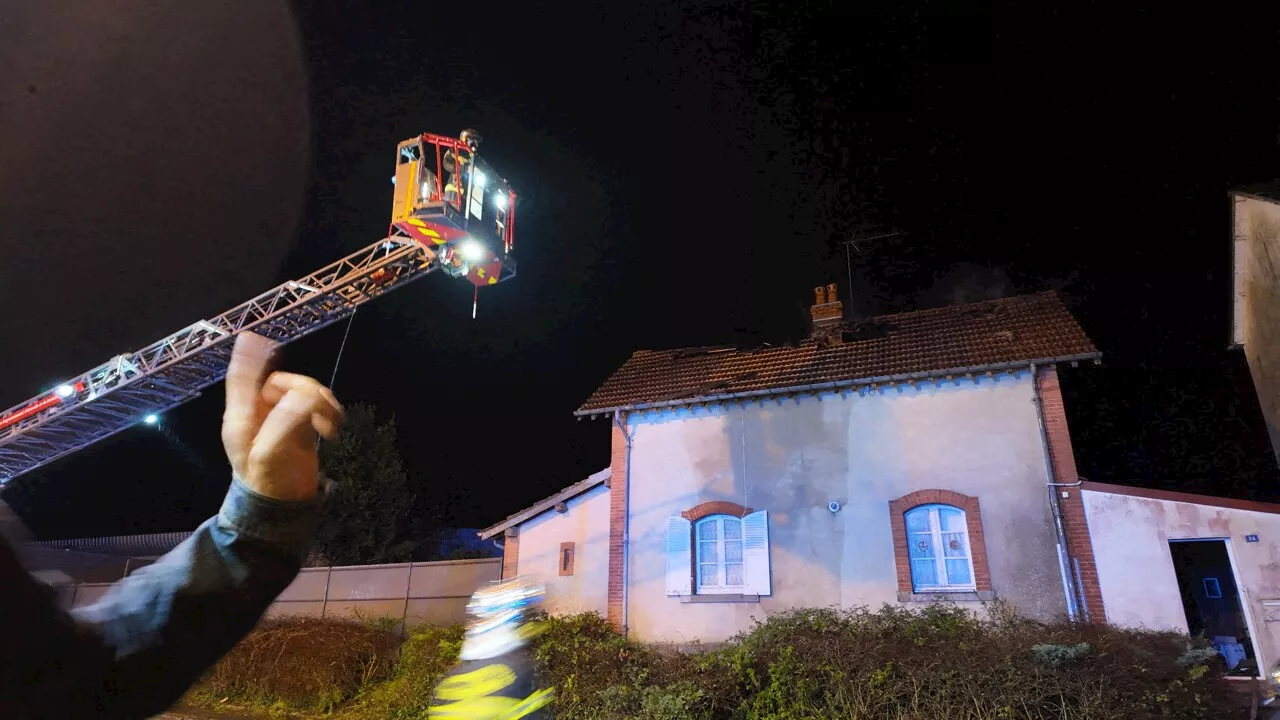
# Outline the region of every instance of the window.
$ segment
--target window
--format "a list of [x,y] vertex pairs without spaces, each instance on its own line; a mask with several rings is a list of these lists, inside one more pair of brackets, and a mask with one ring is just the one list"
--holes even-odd
[[1210,599],[1222,599],[1222,594],[1221,586],[1217,577],[1204,577],[1203,582],[1206,597]]
[[915,507],[905,513],[905,521],[912,585],[914,592],[961,591],[974,591],[976,587],[965,512],[959,508],[947,505],[932,504]]
[[560,549],[558,561],[558,576],[572,576],[574,573],[574,566],[575,542],[565,542],[560,544]]
[[404,164],[421,159],[421,149],[418,143],[401,147],[398,164]]
[[697,570],[695,588],[699,594],[722,593],[741,593],[745,582],[743,554],[742,520],[728,516],[711,516],[698,521],[695,526],[697,545],[695,549]]
[[[726,514],[728,503],[715,502],[703,504],[681,515],[668,518],[666,544],[667,596],[691,596],[724,597],[724,601],[742,601],[754,596],[771,594],[771,578],[767,511],[749,512],[750,508],[742,508],[741,514]],[[741,596],[734,600],[726,596]]]

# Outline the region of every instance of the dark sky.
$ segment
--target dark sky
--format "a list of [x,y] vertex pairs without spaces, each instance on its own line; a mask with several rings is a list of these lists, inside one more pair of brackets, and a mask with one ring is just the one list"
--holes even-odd
[[[396,143],[417,133],[481,129],[486,157],[521,193],[517,224],[518,278],[481,294],[478,319],[470,320],[470,285],[433,275],[362,309],[354,321],[335,387],[343,401],[370,401],[395,418],[415,488],[459,525],[485,525],[608,464],[608,426],[573,420],[572,410],[636,348],[787,340],[801,333],[811,286],[833,280],[849,291],[840,241],[859,233],[900,232],[856,255],[851,311],[865,315],[1057,287],[1105,354],[1104,365],[1067,371],[1064,383],[1080,469],[1090,479],[1280,500],[1280,486],[1243,359],[1229,349],[1229,188],[1280,176],[1280,82],[1276,17],[1087,4],[1052,11],[1031,3],[895,3],[855,9],[837,3],[640,2],[607,11],[582,5],[329,2],[288,7],[273,0],[197,3],[157,11],[149,2],[17,4],[0,27],[0,261],[0,408],[12,405],[67,377],[372,243],[386,230]],[[221,389],[167,416],[164,430],[137,429],[19,480],[6,494],[40,535],[64,536],[188,529],[215,510],[228,478],[216,441]],[[329,378],[344,327],[333,327],[291,347],[289,367]]]

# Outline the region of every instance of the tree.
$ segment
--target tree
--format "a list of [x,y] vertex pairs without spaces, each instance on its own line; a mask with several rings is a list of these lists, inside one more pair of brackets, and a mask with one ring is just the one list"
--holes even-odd
[[431,529],[423,526],[398,448],[394,419],[379,423],[374,407],[366,404],[356,404],[347,408],[347,423],[339,439],[321,445],[321,469],[336,485],[317,533],[310,564],[353,565],[411,561],[416,550],[427,543],[426,532]]

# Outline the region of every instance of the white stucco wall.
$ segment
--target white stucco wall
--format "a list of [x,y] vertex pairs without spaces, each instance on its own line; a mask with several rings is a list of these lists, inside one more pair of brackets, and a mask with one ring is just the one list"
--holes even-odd
[[[1270,667],[1280,659],[1280,617],[1267,623],[1262,601],[1280,599],[1280,515],[1086,490],[1082,493],[1107,620],[1116,625],[1189,631],[1169,547],[1169,540],[1204,538],[1226,538],[1238,581],[1242,602],[1264,667]],[[1245,543],[1246,534],[1258,534],[1258,543]]]
[[[545,584],[547,591],[545,609],[554,614],[562,614],[595,611],[604,616],[607,610],[609,487],[598,486],[568,501],[566,513],[548,511],[520,526],[517,573]],[[575,542],[574,574],[570,576],[559,576],[559,550],[563,542]]]
[[[670,642],[717,641],[749,627],[754,617],[791,607],[849,606],[897,603],[897,580],[888,502],[918,489],[944,489],[979,497],[994,592],[1032,615],[1044,617],[1063,612],[1064,602],[1045,484],[1046,471],[1035,411],[1031,374],[904,386],[842,397],[836,394],[725,407],[682,409],[633,415],[628,420],[633,438],[630,478],[631,535],[627,624],[638,639]],[[769,512],[773,594],[757,603],[687,603],[666,596],[664,538],[666,519],[709,499],[730,501]],[[835,515],[826,508],[833,499],[844,507]]]
[[1233,248],[1234,264],[1233,341],[1242,345],[1265,419],[1274,451],[1280,460],[1280,203],[1246,196],[1235,196],[1233,203]]

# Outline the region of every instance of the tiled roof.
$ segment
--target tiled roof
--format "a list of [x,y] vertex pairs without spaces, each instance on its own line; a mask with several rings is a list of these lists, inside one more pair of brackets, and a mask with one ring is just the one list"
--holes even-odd
[[552,509],[560,503],[565,502],[608,480],[611,474],[611,468],[605,468],[517,513],[510,515],[503,521],[479,532],[479,536],[482,540],[490,538],[514,526],[519,525]]
[[812,338],[794,346],[753,349],[709,348],[657,351],[639,350],[586,400],[576,415],[591,415],[613,410],[675,405],[746,395],[766,395],[826,385],[837,386],[1016,366],[1033,362],[1058,362],[1099,357],[1097,350],[1055,292],[1043,293],[886,316],[846,325],[842,342],[822,346]]
[[1255,183],[1250,185],[1239,187],[1233,190],[1233,194],[1240,194],[1257,197],[1272,202],[1280,202],[1280,179],[1267,182]]
[[191,531],[136,535],[39,541],[32,541],[24,544],[37,548],[67,550],[125,557],[151,557],[163,555],[191,536]]

